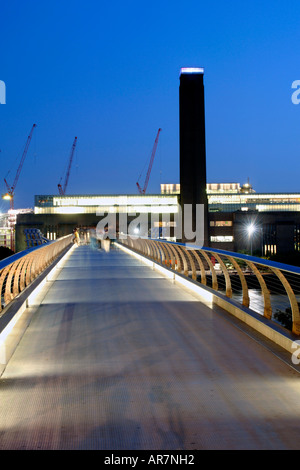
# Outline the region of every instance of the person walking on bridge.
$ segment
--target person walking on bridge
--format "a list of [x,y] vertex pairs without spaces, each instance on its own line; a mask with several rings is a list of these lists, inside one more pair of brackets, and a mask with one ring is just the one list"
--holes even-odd
[[78,247],[80,244],[80,240],[79,233],[77,228],[76,227],[73,231],[74,234],[73,243],[76,243]]

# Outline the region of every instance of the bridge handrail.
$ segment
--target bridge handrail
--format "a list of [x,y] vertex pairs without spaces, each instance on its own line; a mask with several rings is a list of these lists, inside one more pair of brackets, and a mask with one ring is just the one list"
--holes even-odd
[[[0,271],[7,266],[18,260],[24,256],[42,248],[46,246],[44,245],[41,245],[30,248],[28,248],[12,255],[2,260],[0,260]],[[56,240],[50,241],[47,245],[47,246],[51,244],[56,243],[57,241],[65,239],[70,237],[70,235],[67,235]]]
[[[170,243],[179,245],[184,246],[188,249],[197,250],[203,250],[209,252],[213,251],[221,255],[225,255],[232,256],[242,261],[251,261],[257,264],[268,267],[272,268],[276,268],[292,273],[300,275],[300,267],[290,265],[283,263],[265,259],[244,254],[214,248],[202,247],[199,246],[177,242],[172,242],[165,240],[162,241],[165,243]],[[162,240],[156,240],[160,242]]]
[[[300,291],[300,268],[293,266],[243,254],[207,247],[201,247],[172,241],[133,237],[128,237],[118,241],[149,258],[188,277],[190,276],[195,281],[207,286],[207,271],[211,276],[212,290],[219,291],[218,277],[214,263],[217,263],[225,280],[226,297],[231,298],[233,294],[232,285],[232,269],[237,274],[242,292],[242,306],[250,309],[250,299],[248,283],[246,278],[248,273],[254,275],[258,287],[263,297],[264,305],[262,315],[269,320],[274,320],[271,294],[267,283],[273,282],[272,289],[275,293],[284,292],[284,297],[287,301],[287,305],[291,312],[292,332],[300,337],[300,312],[295,290]],[[271,275],[266,279],[267,274],[274,275],[274,281]]]
[[0,261],[0,291],[1,295],[0,312],[21,292],[57,258],[72,242],[73,238],[73,234],[71,234],[45,244],[21,251]]

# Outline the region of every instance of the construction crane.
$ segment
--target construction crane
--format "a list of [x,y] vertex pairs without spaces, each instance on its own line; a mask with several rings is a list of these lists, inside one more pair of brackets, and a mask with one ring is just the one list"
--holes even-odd
[[145,181],[143,188],[142,189],[138,181],[137,184],[136,182],[140,194],[145,194],[146,192],[150,176],[157,147],[160,132],[163,129],[159,128],[157,133],[153,148],[152,152],[148,169],[146,176]]
[[7,189],[7,193],[3,196],[3,200],[4,199],[10,200],[10,210],[14,209],[14,194],[17,183],[27,154],[30,143],[34,129],[36,126],[36,124],[33,124],[31,131],[27,139],[27,140],[21,159],[14,181],[12,186],[11,186],[7,183],[6,179],[4,179]]
[[[74,155],[75,150],[77,142],[77,137],[75,137],[72,147],[70,156],[69,161],[69,163],[65,179],[64,186],[62,187],[63,186],[59,183],[58,185],[59,193],[61,195],[65,195],[67,187],[70,174],[70,172]],[[60,182],[62,179],[61,177],[61,179]]]

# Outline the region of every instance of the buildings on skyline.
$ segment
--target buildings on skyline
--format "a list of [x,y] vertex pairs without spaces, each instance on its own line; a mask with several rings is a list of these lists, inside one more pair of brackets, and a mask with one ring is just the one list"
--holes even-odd
[[[249,182],[242,185],[239,183],[207,183],[207,192],[209,212],[231,212],[239,210],[247,211],[250,210],[255,210],[259,212],[274,211],[300,211],[300,193],[257,193]],[[167,184],[161,184],[161,194],[168,195],[180,194],[180,184]]]

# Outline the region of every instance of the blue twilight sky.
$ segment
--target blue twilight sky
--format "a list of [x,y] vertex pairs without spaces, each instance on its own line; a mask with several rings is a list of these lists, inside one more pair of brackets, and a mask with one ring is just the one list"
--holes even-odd
[[[158,1],[64,1],[2,0],[0,4],[0,79],[6,83],[6,105],[0,105],[0,156],[1,166],[0,183],[1,193],[5,191],[4,178],[12,185],[29,132],[34,122],[37,126],[16,188],[15,207],[33,207],[34,194],[58,194],[57,185],[65,172],[74,137],[79,137],[67,193],[97,194],[122,193],[137,193],[136,182],[148,162],[158,128],[162,129],[147,193],[159,193],[161,182],[179,183],[179,75],[181,66],[204,66],[208,182],[246,182],[248,177],[257,192],[300,192],[300,106],[292,103],[292,82],[300,79],[300,0],[270,1]],[[0,201],[0,209],[5,210],[8,202]]]

